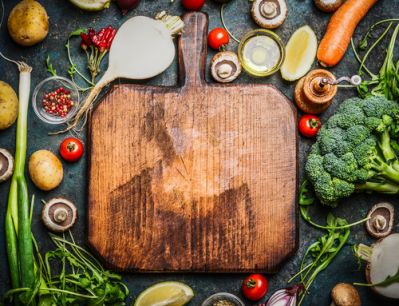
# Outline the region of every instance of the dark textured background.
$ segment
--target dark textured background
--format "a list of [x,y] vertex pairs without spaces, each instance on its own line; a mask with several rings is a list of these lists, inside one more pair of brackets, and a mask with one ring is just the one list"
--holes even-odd
[[[32,90],[43,79],[49,76],[45,67],[45,58],[49,54],[59,75],[65,75],[68,68],[66,53],[64,47],[68,33],[78,28],[91,26],[97,28],[110,24],[116,27],[129,17],[136,15],[144,15],[153,16],[157,11],[166,10],[175,14],[183,13],[179,3],[171,4],[169,0],[142,0],[139,8],[122,18],[115,4],[111,5],[110,9],[97,13],[84,12],[70,5],[67,0],[39,0],[46,8],[50,18],[50,33],[44,42],[32,48],[22,48],[13,43],[8,35],[6,25],[1,26],[0,41],[1,51],[13,58],[21,58],[33,66],[32,81]],[[79,212],[79,221],[73,231],[79,243],[84,244],[86,237],[86,156],[75,164],[64,164],[64,180],[59,188],[49,193],[44,193],[38,190],[29,182],[30,193],[36,195],[36,204],[33,222],[33,229],[42,251],[52,247],[46,232],[40,221],[40,199],[48,199],[54,196],[64,196],[70,198],[77,204]],[[131,291],[129,303],[146,287],[159,281],[178,280],[191,285],[197,295],[189,305],[198,305],[208,296],[216,292],[225,291],[240,295],[240,287],[243,275],[200,275],[188,274],[168,275],[156,274],[146,275],[131,274],[123,276]],[[338,282],[364,281],[363,269],[359,270],[357,262],[352,254],[351,247],[347,246],[324,272],[315,280],[303,305],[330,305],[329,293],[332,287]],[[311,0],[289,0],[289,16],[283,26],[276,31],[286,43],[295,29],[306,24],[311,25],[320,41],[329,16],[318,11],[313,5]],[[284,265],[279,273],[269,277],[270,294],[279,288],[287,286],[286,281],[297,271],[301,257],[310,243],[323,233],[310,227],[300,220],[300,243],[297,255]],[[57,153],[59,143],[66,136],[49,137],[46,133],[55,128],[41,122],[30,108],[28,142],[28,156],[38,149],[48,149]],[[397,197],[386,197],[378,195],[356,195],[341,203],[340,207],[332,211],[337,215],[353,221],[364,217],[371,206],[378,201],[387,200],[397,203]],[[239,37],[255,26],[249,15],[250,6],[246,0],[233,0],[231,5],[226,9],[226,19],[232,31]],[[0,295],[9,288],[8,274],[4,238],[4,219],[9,185],[9,181],[0,186]],[[358,39],[371,23],[387,17],[398,17],[399,7],[399,0],[381,0],[356,30],[355,38]],[[279,74],[264,79],[255,79],[243,74],[238,81],[244,83],[273,83],[291,99],[294,85],[283,82]],[[347,75],[355,73],[358,66],[350,50],[341,63],[332,70],[337,76]],[[18,73],[13,65],[0,60],[0,79],[9,83],[16,89],[18,84]],[[368,289],[360,288],[363,306],[398,305],[398,302],[386,301],[376,296]],[[177,83],[177,62],[165,72],[147,83],[170,85]],[[15,125],[5,131],[0,131],[0,146],[14,152]],[[210,17],[210,28],[220,26],[219,6],[210,0],[203,9]],[[327,119],[342,100],[356,94],[354,90],[340,89],[332,106],[322,116],[323,120]],[[353,228],[350,240],[351,244],[371,241],[365,233],[362,225]],[[312,141],[300,138],[299,155],[300,170],[302,174],[305,155]],[[324,222],[328,209],[317,207],[312,210],[312,214],[317,221]],[[74,57],[83,69],[85,55],[79,51],[78,40],[74,40]],[[6,0],[5,7],[6,17],[18,0]],[[383,52],[377,52],[373,57],[373,61],[382,64]],[[235,50],[237,46],[233,41],[228,47]],[[209,58],[213,55],[213,51],[209,51]],[[255,304],[247,301],[247,305]],[[396,224],[395,231],[399,230]]]

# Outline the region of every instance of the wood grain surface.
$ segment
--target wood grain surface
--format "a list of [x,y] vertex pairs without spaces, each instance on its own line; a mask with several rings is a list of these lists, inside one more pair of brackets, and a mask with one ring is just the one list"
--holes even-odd
[[208,24],[207,16],[202,13],[189,13],[183,16],[186,24],[185,32],[179,40],[179,59],[180,85],[176,87],[163,87],[140,85],[117,85],[101,102],[91,116],[89,133],[90,143],[88,237],[89,243],[110,267],[120,270],[147,272],[253,272],[275,272],[281,263],[295,252],[297,245],[296,191],[297,187],[297,150],[296,113],[290,101],[277,89],[269,85],[209,84],[205,82],[206,37]]

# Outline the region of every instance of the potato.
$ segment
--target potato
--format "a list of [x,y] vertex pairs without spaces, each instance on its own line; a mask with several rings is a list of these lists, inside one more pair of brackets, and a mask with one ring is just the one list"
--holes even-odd
[[31,178],[33,182],[38,188],[42,190],[47,191],[54,189],[59,186],[63,178],[63,169],[61,161],[51,152],[46,150],[39,150],[32,154],[29,161],[29,173]]
[[9,34],[16,43],[23,46],[32,46],[40,42],[45,39],[48,33],[49,25],[47,12],[41,4],[34,0],[23,0],[14,7],[11,12],[8,19],[8,26]]
[[15,92],[11,86],[4,82],[0,81],[0,130],[6,129],[12,125],[16,121],[18,113],[18,98]]

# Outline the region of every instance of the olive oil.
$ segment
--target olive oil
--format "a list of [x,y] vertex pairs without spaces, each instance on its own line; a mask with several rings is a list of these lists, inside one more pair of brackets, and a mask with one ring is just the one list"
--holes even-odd
[[267,76],[277,71],[280,67],[283,61],[285,55],[282,43],[278,36],[271,31],[257,30],[256,33],[251,32],[246,35],[240,43],[239,52],[239,56],[244,69],[251,74],[255,76]]

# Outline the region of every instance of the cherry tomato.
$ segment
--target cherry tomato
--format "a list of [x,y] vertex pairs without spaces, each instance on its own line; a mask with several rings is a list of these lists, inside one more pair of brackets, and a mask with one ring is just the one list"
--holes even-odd
[[267,279],[263,276],[259,274],[252,274],[243,281],[242,287],[242,291],[245,297],[250,300],[253,301],[257,301],[261,299],[261,298],[265,296],[268,290],[268,283]]
[[208,37],[208,45],[212,48],[216,50],[218,50],[223,46],[227,45],[229,42],[230,38],[228,33],[225,29],[221,28],[216,28],[209,32]]
[[317,116],[306,114],[301,117],[301,118],[299,122],[299,130],[300,132],[303,136],[311,138],[316,136],[318,132],[321,127],[321,122],[320,120]]
[[205,0],[182,0],[182,5],[186,10],[193,11],[199,11],[203,6],[205,2]]
[[80,159],[83,154],[84,151],[82,142],[78,139],[71,137],[63,140],[61,144],[59,150],[60,154],[65,161],[71,162],[75,162]]

